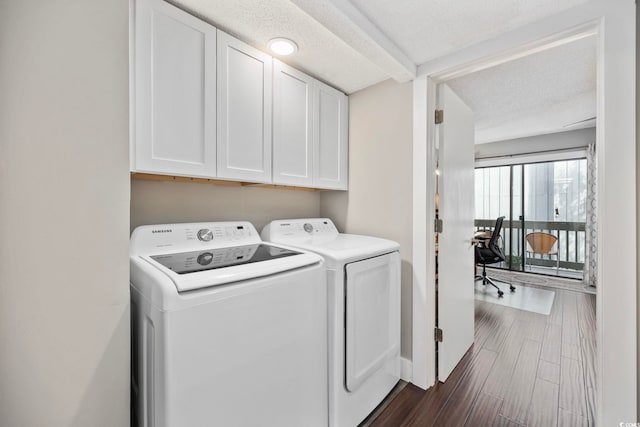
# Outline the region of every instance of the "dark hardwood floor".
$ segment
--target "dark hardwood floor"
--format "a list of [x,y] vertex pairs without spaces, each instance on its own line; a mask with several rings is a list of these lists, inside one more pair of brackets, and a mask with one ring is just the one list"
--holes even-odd
[[379,410],[362,424],[368,426],[476,426],[594,426],[595,368],[595,295],[555,289],[556,294],[551,313],[547,316],[480,301],[476,301],[475,342],[445,383],[439,383],[425,392],[411,384],[392,394]]

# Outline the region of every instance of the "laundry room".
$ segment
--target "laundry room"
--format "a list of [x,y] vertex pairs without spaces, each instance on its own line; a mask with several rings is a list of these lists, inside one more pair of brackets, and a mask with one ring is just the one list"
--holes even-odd
[[[190,427],[203,426],[389,427],[399,425],[630,425],[640,419],[638,306],[638,152],[638,11],[634,0],[426,1],[347,0],[0,0],[0,378],[0,426]],[[526,86],[527,77],[561,61],[535,62],[536,54],[552,58],[559,51],[570,75],[552,85]],[[477,113],[496,113],[495,125],[521,134],[494,138],[479,150]],[[481,82],[469,91],[486,109],[468,111],[448,103],[465,82]],[[537,193],[543,218],[518,218],[518,195]],[[528,250],[528,234],[554,234],[556,245],[542,252]],[[496,255],[488,262],[473,255],[483,237]],[[534,116],[528,101],[547,96],[545,115]],[[590,100],[580,117],[568,118],[579,97]],[[590,65],[589,92],[585,92],[580,66]],[[513,115],[540,126],[526,134]],[[558,140],[579,138],[570,154]],[[509,148],[483,159],[495,144]],[[525,169],[542,170],[533,182]],[[480,199],[487,214],[476,218]],[[510,68],[519,72],[490,80]],[[570,173],[573,163],[590,166]],[[540,301],[545,310],[526,311]],[[587,62],[579,45],[589,45]],[[509,103],[502,91],[520,98]],[[564,164],[538,165],[540,159]],[[529,192],[527,181],[541,184]]]
[[[145,242],[144,231],[155,225],[155,239],[170,247],[180,243],[170,241],[170,235],[181,236],[176,224],[191,223],[197,239],[204,230],[213,230],[213,242],[224,240],[230,231],[224,230],[221,237],[214,231],[228,222],[248,221],[264,241],[301,248],[301,238],[316,238],[306,250],[316,250],[324,257],[328,276],[337,278],[327,282],[327,302],[317,300],[315,306],[327,310],[322,322],[330,323],[325,349],[328,357],[326,423],[335,426],[357,425],[370,415],[401,379],[409,380],[411,368],[411,283],[412,183],[411,162],[412,84],[386,81],[348,96],[280,63],[273,78],[273,133],[257,132],[249,136],[242,134],[248,126],[260,127],[264,122],[226,116],[230,127],[237,122],[243,126],[229,131],[227,149],[239,164],[232,168],[221,164],[220,138],[218,134],[216,173],[184,171],[193,165],[169,154],[148,157],[147,140],[142,140],[148,121],[134,120],[136,141],[131,146],[131,205],[132,257],[144,256],[149,248],[134,242]],[[132,423],[142,425],[152,423],[181,424],[181,409],[175,401],[148,397],[164,395],[164,390],[145,391],[145,381],[141,376],[132,387],[134,406]],[[144,264],[132,263],[133,323],[134,372],[146,372],[149,347],[139,345],[146,333],[135,319],[155,318],[158,325],[168,323],[143,302],[153,294],[144,287]],[[299,390],[295,397],[282,394],[279,401],[269,402],[270,412],[288,414],[278,419],[278,425],[314,425],[308,414],[313,411],[304,397],[305,386],[289,379],[289,386]],[[206,123],[201,122],[200,141],[184,130],[184,141],[170,150],[188,152],[189,144],[205,147],[196,151],[195,169],[206,163]],[[193,263],[210,267],[228,256],[196,244]],[[226,425],[253,425],[265,415],[257,410],[243,417],[201,416]],[[278,370],[251,358],[234,384],[247,384],[245,378],[258,366],[271,373]],[[158,118],[158,125],[167,135],[185,125],[177,117]],[[212,272],[239,268],[247,253],[230,248],[233,259],[226,268],[215,268]],[[266,168],[265,176],[249,177],[237,174],[226,180],[224,169],[235,171],[245,168],[249,173]],[[342,316],[351,312],[364,313],[348,322],[359,327],[356,337],[342,325]],[[362,283],[386,296],[375,304],[358,285]],[[204,274],[186,266],[191,261],[171,260],[170,270],[181,268],[193,275]],[[135,112],[145,118],[143,91],[136,89]],[[171,331],[157,329],[156,339],[173,346]],[[232,152],[234,131],[237,139],[253,137],[252,144],[243,139],[243,151]],[[342,365],[345,355],[359,354],[359,366]],[[233,245],[256,244],[250,236],[238,238],[234,230]],[[155,150],[169,152],[162,136],[151,142]],[[177,13],[183,20],[192,18],[159,2],[164,8],[155,13]],[[154,408],[164,407],[174,418],[147,410],[152,399]],[[366,331],[375,335],[388,329],[387,340],[371,340]],[[235,360],[250,350],[234,350],[231,344],[227,351]],[[249,267],[262,265],[260,274],[274,273],[265,262],[247,264]],[[366,347],[336,349],[354,339]],[[221,406],[233,408],[239,404],[229,394]],[[276,333],[266,320],[261,324],[263,332],[276,337]],[[353,283],[354,289],[339,297],[343,282]],[[277,406],[281,400],[289,407],[295,399],[299,412]],[[265,161],[254,154],[270,148],[272,153]],[[305,78],[307,91],[298,91],[299,80],[290,77]],[[172,304],[161,302],[159,312],[170,313]],[[333,254],[329,247],[343,247],[343,251],[354,255]],[[351,374],[348,392],[338,385]],[[274,387],[285,379],[264,378]],[[180,380],[172,380],[175,394],[189,390],[178,390]],[[301,348],[281,345],[295,355]],[[285,313],[286,308],[270,302],[269,306]],[[165,376],[171,376],[178,368],[167,367]],[[223,389],[228,387],[219,374],[216,379]],[[176,249],[155,256],[173,257]],[[137,77],[144,88],[151,79]],[[304,306],[304,298],[288,303]],[[306,308],[307,319],[313,319],[311,308]],[[331,265],[332,255],[343,264]],[[343,239],[342,233],[361,235]],[[245,338],[253,342],[252,334],[244,332]],[[225,318],[224,323],[238,323],[232,318]],[[336,335],[335,331],[347,331],[344,337]],[[332,126],[332,114],[340,113]],[[352,303],[349,295],[361,295]],[[341,102],[332,110],[334,98]],[[166,111],[157,104],[153,111]],[[256,162],[249,168],[241,162]],[[262,355],[258,347],[249,351]],[[289,96],[287,104],[278,99]],[[164,69],[147,71],[162,74]],[[252,398],[242,394],[242,402]],[[304,325],[302,318],[293,323]],[[319,87],[331,96],[325,97]],[[282,233],[282,227],[293,229]],[[293,364],[288,372],[295,374]]]

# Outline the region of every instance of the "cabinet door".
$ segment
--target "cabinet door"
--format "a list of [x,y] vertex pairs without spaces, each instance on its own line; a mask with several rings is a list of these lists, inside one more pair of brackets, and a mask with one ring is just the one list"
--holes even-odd
[[272,57],[218,30],[218,88],[217,154],[218,177],[244,181],[271,182],[271,154],[272,92]]
[[162,0],[137,0],[135,19],[135,98],[134,138],[132,150],[132,170],[146,172],[209,177],[215,177],[216,170],[216,29]]
[[314,106],[314,154],[313,165],[314,187],[332,189],[348,190],[348,99],[346,95],[320,82],[316,82]]
[[274,70],[273,153],[273,183],[280,184],[308,186],[313,186],[312,165],[312,90],[314,79],[296,70],[277,60],[274,60]]

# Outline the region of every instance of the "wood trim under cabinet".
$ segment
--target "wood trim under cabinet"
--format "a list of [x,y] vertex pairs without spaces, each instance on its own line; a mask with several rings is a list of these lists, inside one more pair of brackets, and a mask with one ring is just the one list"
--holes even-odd
[[168,175],[154,174],[131,172],[131,179],[138,179],[160,181],[189,182],[208,184],[234,186],[239,186],[280,189],[315,192],[324,191],[330,191],[332,190],[313,188],[272,184],[246,182],[221,180],[215,179],[202,178]]

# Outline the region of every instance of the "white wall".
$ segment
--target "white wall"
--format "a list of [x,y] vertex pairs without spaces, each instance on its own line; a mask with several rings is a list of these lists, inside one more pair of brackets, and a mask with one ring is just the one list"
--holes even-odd
[[491,157],[508,156],[529,153],[544,152],[556,150],[564,150],[576,148],[583,148],[596,141],[596,128],[585,128],[576,130],[528,137],[475,145],[475,159]]
[[[636,5],[636,191],[637,195],[636,200],[640,200],[640,149],[637,148],[640,147],[640,8]],[[640,420],[640,316],[637,312],[637,332],[638,338],[636,343],[637,347],[637,419]],[[637,278],[636,289],[640,289],[640,210],[636,204],[636,215],[637,235],[636,246],[637,250],[636,265]],[[637,292],[637,301],[636,308],[640,307],[640,292]]]
[[412,83],[400,84],[388,80],[350,95],[349,103],[349,192],[329,192],[321,194],[321,215],[332,218],[341,232],[371,235],[398,241],[401,246],[402,268],[402,356],[411,360],[412,292],[412,129]]
[[0,426],[126,426],[129,422],[129,308],[128,260],[129,202],[128,145],[128,0],[24,0],[0,2],[0,420]]
[[186,222],[238,220],[247,220],[254,224],[259,233],[269,221],[276,219],[315,217],[320,216],[320,193],[304,191],[191,183],[132,179],[131,184],[131,230],[140,225]]
[[602,49],[598,54],[598,145],[597,149],[598,165],[598,225],[599,229],[598,256],[598,283],[604,284],[598,291],[596,314],[598,319],[597,338],[598,366],[597,400],[601,402],[598,413],[597,425],[616,425],[623,419],[633,419],[637,414],[637,311],[637,266],[628,260],[637,260],[636,229],[637,208],[636,197],[636,138],[634,122],[637,118],[635,97],[636,70],[633,56],[636,52],[635,39],[635,3],[631,0],[601,3],[604,31],[599,40]]

